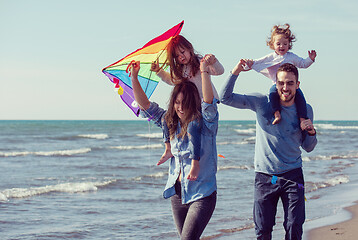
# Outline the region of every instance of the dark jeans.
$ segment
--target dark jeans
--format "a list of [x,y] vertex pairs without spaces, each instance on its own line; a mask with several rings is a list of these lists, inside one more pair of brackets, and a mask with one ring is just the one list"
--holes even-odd
[[181,189],[180,184],[178,181],[175,185],[176,193],[175,195],[171,197],[171,201],[174,220],[181,239],[182,240],[199,240],[214,211],[216,204],[216,191],[209,196],[187,204],[182,204],[181,199]]
[[275,221],[278,200],[281,198],[284,211],[284,228],[286,232],[285,236],[285,240],[301,240],[303,231],[302,226],[305,220],[305,211],[304,188],[299,186],[298,183],[304,185],[303,173],[301,168],[298,168],[283,174],[275,175],[278,176],[276,183],[271,183],[272,177],[271,175],[255,172],[255,179],[254,204],[254,216],[255,228],[257,239],[264,240],[271,240],[272,236],[271,235]]
[[[304,95],[300,88],[296,90],[295,101],[298,117],[301,118],[308,119],[306,101]],[[276,88],[276,84],[274,84],[270,89],[269,97],[273,112],[280,111],[281,111],[280,98]]]

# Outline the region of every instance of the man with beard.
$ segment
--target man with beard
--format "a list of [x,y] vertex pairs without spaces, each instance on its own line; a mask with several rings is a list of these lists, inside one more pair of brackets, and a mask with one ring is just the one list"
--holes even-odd
[[228,80],[224,86],[221,96],[221,103],[237,108],[244,109],[250,109],[256,112],[256,134],[255,157],[254,161],[255,171],[254,208],[253,210],[256,234],[258,239],[262,240],[271,239],[272,230],[275,223],[275,218],[278,200],[281,199],[284,211],[284,227],[286,232],[285,239],[301,239],[303,231],[302,226],[305,220],[304,180],[302,169],[301,147],[308,152],[312,151],[317,144],[316,131],[312,123],[313,119],[313,111],[311,106],[307,104],[307,111],[309,118],[301,122],[302,132],[294,101],[296,92],[299,87],[298,74],[297,68],[293,65],[288,63],[281,65],[277,71],[277,90],[280,98],[280,102],[282,109],[281,113],[282,119],[280,123],[275,125],[272,124],[273,119],[272,108],[268,96],[259,94],[247,95],[233,93],[235,82],[240,72],[244,71],[246,60],[242,60],[234,67]]

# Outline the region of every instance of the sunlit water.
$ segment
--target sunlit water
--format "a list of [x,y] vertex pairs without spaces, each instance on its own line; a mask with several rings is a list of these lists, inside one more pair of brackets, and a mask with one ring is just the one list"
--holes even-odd
[[[0,239],[177,239],[177,233],[172,219],[170,201],[162,198],[162,192],[166,183],[168,164],[156,166],[164,148],[161,130],[147,121],[0,121]],[[218,158],[218,202],[213,216],[203,235],[203,239],[255,239],[252,218],[254,169],[253,164],[255,137],[255,121],[221,121],[217,138],[218,153],[224,156]],[[309,154],[303,152],[305,180],[307,222],[333,214],[344,203],[344,198],[333,203],[325,200],[325,196],[340,192],[342,188],[358,183],[357,168],[356,164],[358,157],[358,121],[316,121],[319,143],[314,151]],[[283,234],[282,221],[282,211],[279,207],[273,239],[282,239]]]

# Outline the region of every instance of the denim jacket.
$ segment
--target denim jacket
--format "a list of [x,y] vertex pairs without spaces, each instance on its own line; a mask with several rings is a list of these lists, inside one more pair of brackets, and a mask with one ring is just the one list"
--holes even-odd
[[[168,198],[175,195],[175,188],[174,186],[179,176],[180,172],[182,172],[181,186],[182,204],[186,204],[211,195],[215,191],[217,190],[216,178],[217,166],[217,159],[216,138],[218,127],[218,117],[217,104],[218,100],[215,98],[212,104],[202,102],[201,140],[200,161],[199,160],[200,168],[199,176],[196,181],[189,181],[187,177],[190,171],[194,150],[193,145],[188,137],[180,138],[175,137],[170,140],[171,145],[171,149],[173,156],[170,161],[168,176],[168,180],[163,193],[163,198]],[[163,128],[163,124],[164,116],[166,111],[159,107],[157,103],[151,102],[149,109],[145,111],[141,111],[141,116],[149,118],[158,126]]]

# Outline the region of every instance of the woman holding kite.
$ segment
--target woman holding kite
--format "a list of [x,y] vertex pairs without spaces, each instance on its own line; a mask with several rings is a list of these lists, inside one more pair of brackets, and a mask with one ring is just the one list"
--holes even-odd
[[[167,111],[161,108],[154,102],[150,102],[144,92],[138,80],[138,72],[140,68],[140,62],[132,63],[131,76],[132,85],[135,99],[141,109],[141,113],[144,117],[148,117],[159,127],[163,128],[163,119],[167,114],[173,124],[169,126],[171,148],[173,156],[170,161],[169,167],[168,180],[163,194],[164,198],[171,198],[173,217],[179,234],[181,239],[199,239],[210,219],[214,211],[216,203],[216,194],[217,186],[216,182],[217,162],[216,137],[218,126],[218,117],[217,104],[218,100],[214,98],[214,94],[208,69],[212,63],[210,56],[204,56],[200,62],[200,69],[202,80],[202,91],[203,97],[201,102],[199,92],[195,84],[189,81],[183,81],[175,86],[171,94],[170,102]],[[191,180],[187,178],[190,172],[196,143],[192,141],[194,135],[200,135],[200,151],[199,155],[200,161],[197,161],[200,169],[200,173],[196,180]]]

